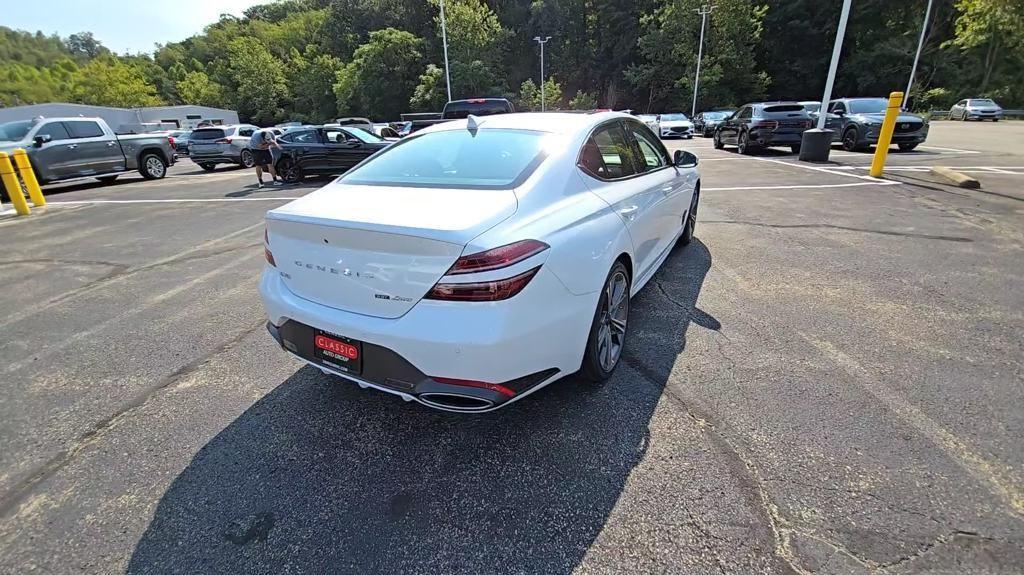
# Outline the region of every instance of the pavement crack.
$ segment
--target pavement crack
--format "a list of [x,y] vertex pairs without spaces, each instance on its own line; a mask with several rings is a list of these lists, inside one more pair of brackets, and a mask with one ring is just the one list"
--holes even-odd
[[24,479],[15,484],[7,493],[0,496],[0,518],[6,519],[14,515],[19,506],[35,487],[58,472],[72,462],[77,454],[100,439],[104,433],[114,427],[144,405],[160,392],[174,385],[189,375],[199,370],[212,358],[231,349],[238,344],[246,337],[264,326],[265,322],[262,318],[257,322],[246,326],[232,338],[225,341],[146,388],[107,417],[97,422],[89,429],[80,435],[63,451],[55,455],[38,467]]
[[650,368],[629,356],[624,356],[621,360],[641,375],[643,380],[653,385],[702,429],[710,432],[706,435],[718,452],[724,456],[726,465],[744,488],[746,498],[752,509],[760,510],[770,533],[771,546],[785,573],[804,575],[810,575],[809,571],[801,566],[792,547],[790,535],[794,530],[783,516],[767,491],[759,470],[719,428],[708,415],[703,413],[693,404],[677,394],[667,383],[667,378],[663,377],[659,378]]
[[995,541],[995,538],[984,536],[972,531],[954,530],[951,532],[942,534],[930,541],[926,543],[913,553],[903,556],[892,562],[877,565],[877,569],[884,571],[888,571],[905,564],[916,560],[942,546],[958,538],[966,538],[987,541]]
[[780,229],[813,229],[817,228],[830,229],[902,237],[944,241],[971,243],[973,239],[962,237],[915,233],[911,232],[902,232],[891,230],[881,230],[829,224],[771,224],[764,222],[758,222],[738,220],[702,220],[701,223],[712,224],[729,224],[742,225]]

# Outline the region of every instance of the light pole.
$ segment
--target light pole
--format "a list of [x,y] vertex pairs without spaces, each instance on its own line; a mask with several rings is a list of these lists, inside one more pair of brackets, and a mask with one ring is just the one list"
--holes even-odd
[[844,0],[838,26],[824,92],[818,113],[817,127],[803,132],[799,154],[800,161],[819,162],[827,161],[830,154],[833,131],[825,129],[828,106],[831,96],[851,6],[851,0]]
[[448,55],[448,49],[446,35],[446,24],[444,6],[444,0],[440,0],[440,11],[443,45],[445,69],[445,74],[447,90],[447,98],[449,102],[452,101]]
[[820,109],[819,109],[817,129],[822,130],[825,126],[828,105],[830,100],[838,65],[840,54],[847,25],[851,4],[851,0],[844,0],[841,13],[829,69]]
[[691,119],[695,114],[697,100],[700,70],[702,57],[703,43],[705,28],[707,17],[713,10],[716,7],[712,5],[705,5],[699,9],[695,10],[702,18],[701,29],[695,78],[693,94],[693,102],[691,112]]
[[933,0],[929,0],[927,6],[924,21],[919,39],[919,41],[908,83],[903,102],[903,108],[906,109],[906,103],[910,98],[911,90],[914,80],[919,60],[923,47],[927,32],[931,9],[933,4]]
[[532,39],[540,44],[540,76],[541,98],[541,111],[545,111],[545,103],[544,58],[544,51],[545,45],[551,38],[551,36],[542,37],[538,36]]

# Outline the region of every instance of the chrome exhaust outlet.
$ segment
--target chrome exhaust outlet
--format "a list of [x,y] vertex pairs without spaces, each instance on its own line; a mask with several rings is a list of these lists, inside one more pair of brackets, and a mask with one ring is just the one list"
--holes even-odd
[[495,404],[491,401],[466,395],[447,393],[428,392],[417,395],[418,400],[428,406],[451,411],[470,412],[486,410],[490,408]]

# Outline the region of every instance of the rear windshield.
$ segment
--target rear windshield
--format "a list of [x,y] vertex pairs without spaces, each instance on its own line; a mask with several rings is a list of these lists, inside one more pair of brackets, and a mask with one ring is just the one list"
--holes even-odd
[[848,101],[849,111],[852,114],[862,114],[885,113],[888,104],[888,100],[883,98],[869,98],[865,99],[857,99]]
[[204,128],[193,131],[190,136],[189,140],[215,140],[224,138],[226,134],[224,129],[208,129]]
[[443,119],[462,119],[471,114],[478,116],[492,115],[511,112],[511,106],[506,100],[472,100],[470,101],[457,101],[449,102],[445,107],[443,113]]
[[805,111],[804,105],[796,104],[783,104],[781,105],[770,105],[763,108],[763,112],[770,113],[795,112]]
[[340,181],[347,184],[388,185],[414,187],[475,188],[501,189],[514,187],[527,178],[543,159],[543,141],[548,134],[524,130],[480,129],[475,136],[467,130],[451,130],[424,134],[406,139],[385,149],[342,177]]

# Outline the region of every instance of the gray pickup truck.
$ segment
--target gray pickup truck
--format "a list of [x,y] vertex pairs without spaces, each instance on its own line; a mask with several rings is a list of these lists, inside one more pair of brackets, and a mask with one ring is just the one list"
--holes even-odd
[[39,182],[43,184],[78,178],[93,177],[105,183],[111,182],[123,173],[136,170],[146,179],[160,179],[166,175],[167,167],[175,162],[175,155],[166,135],[145,134],[135,135],[116,135],[102,118],[73,117],[65,118],[40,118],[29,120],[0,123],[0,150],[9,154],[19,148],[26,150]]

